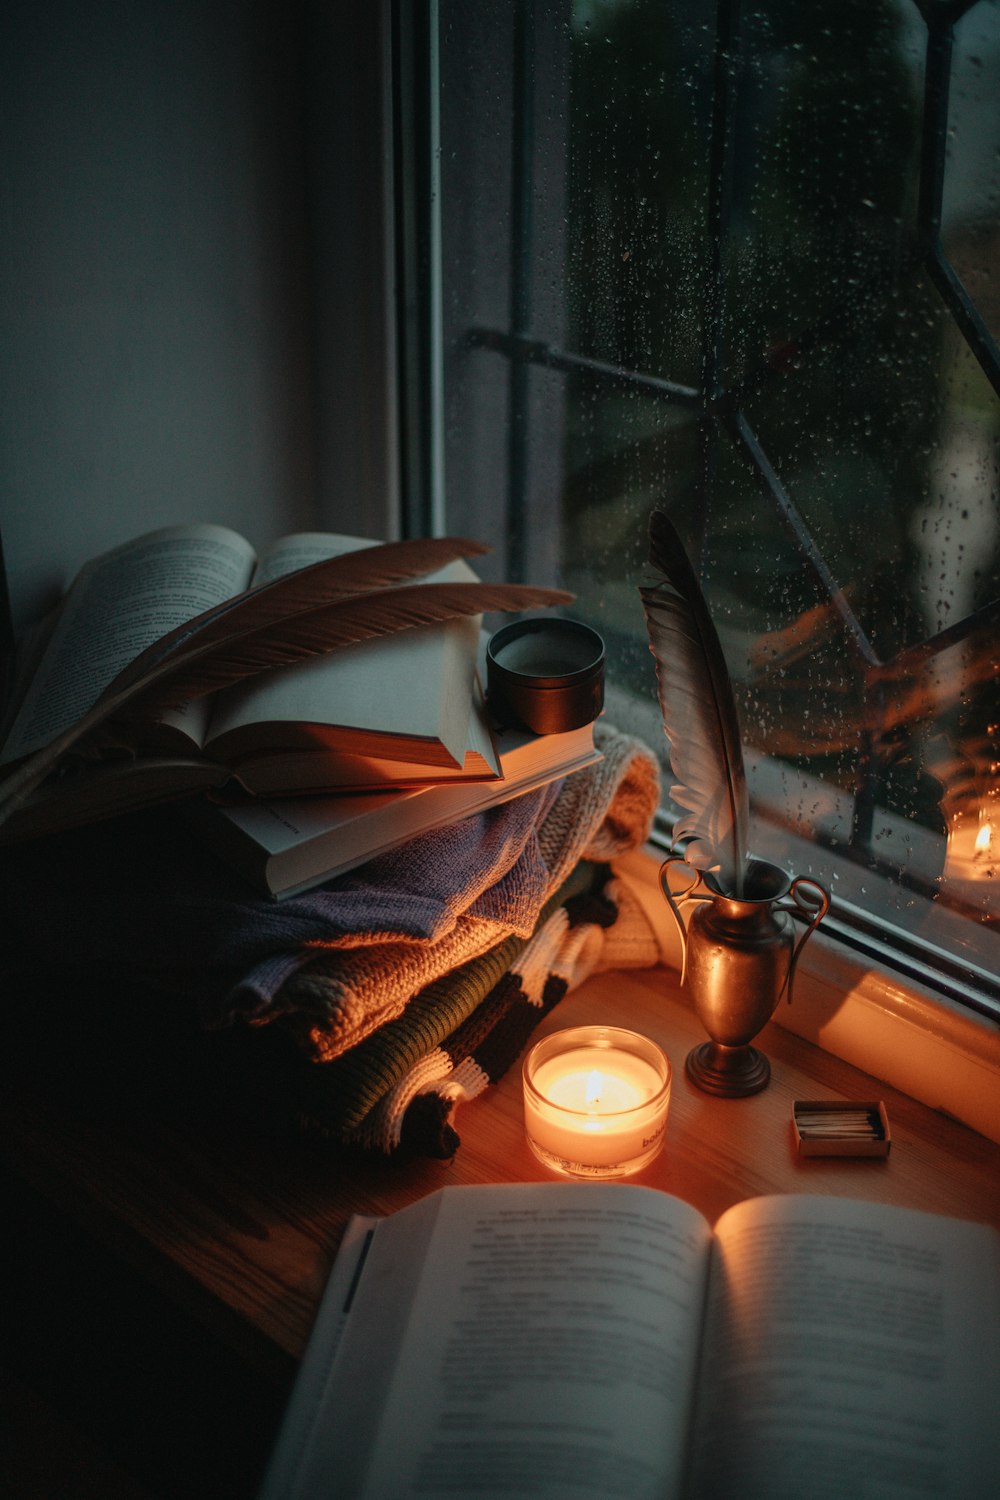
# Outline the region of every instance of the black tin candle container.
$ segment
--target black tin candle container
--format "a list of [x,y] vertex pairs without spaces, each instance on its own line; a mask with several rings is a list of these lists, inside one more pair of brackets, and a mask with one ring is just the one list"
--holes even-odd
[[597,631],[578,621],[554,617],[535,617],[512,622],[492,634],[487,646],[487,699],[490,712],[499,725],[516,722],[538,734],[563,733],[596,720],[604,705],[604,643]]

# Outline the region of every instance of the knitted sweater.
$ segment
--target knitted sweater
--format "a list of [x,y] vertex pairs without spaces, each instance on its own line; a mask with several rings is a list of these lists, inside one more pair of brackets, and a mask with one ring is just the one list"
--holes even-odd
[[[406,874],[423,889],[436,878],[450,886],[449,918],[433,939],[405,932],[366,934],[364,944],[344,933],[309,944],[310,958],[283,982],[266,1007],[257,1005],[244,1016],[258,1023],[282,1016],[301,1044],[315,1059],[328,1062],[401,1014],[408,1001],[435,980],[458,969],[512,935],[525,941],[531,936],[543,910],[581,860],[606,863],[647,838],[659,797],[658,766],[650,751],[638,741],[600,722],[595,734],[603,759],[566,779],[525,839],[515,861],[508,863],[508,844],[495,881],[482,858],[472,861],[465,901],[456,878],[461,868],[450,854],[450,830],[441,830],[438,838],[418,839],[395,853],[398,884]],[[231,1016],[237,1015],[243,990],[230,997]],[[378,871],[368,867],[365,878],[378,879]]]

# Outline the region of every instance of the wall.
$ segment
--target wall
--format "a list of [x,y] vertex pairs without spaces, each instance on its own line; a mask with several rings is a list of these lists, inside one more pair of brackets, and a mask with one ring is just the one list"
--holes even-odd
[[287,529],[325,525],[386,535],[393,524],[389,394],[391,345],[385,260],[369,249],[386,230],[382,6],[351,0],[337,6],[228,0],[95,0],[8,0],[0,13],[0,229],[4,246],[0,298],[0,521],[15,625],[39,611],[87,556],[152,526],[196,518],[234,525],[258,544]]

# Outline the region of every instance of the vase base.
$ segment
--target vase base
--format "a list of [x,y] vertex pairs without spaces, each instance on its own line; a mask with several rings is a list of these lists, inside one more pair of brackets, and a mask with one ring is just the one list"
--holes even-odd
[[687,1055],[685,1070],[690,1081],[703,1091],[722,1097],[743,1097],[759,1092],[767,1086],[770,1076],[770,1067],[767,1057],[755,1048],[748,1045],[729,1047],[713,1042],[704,1042]]

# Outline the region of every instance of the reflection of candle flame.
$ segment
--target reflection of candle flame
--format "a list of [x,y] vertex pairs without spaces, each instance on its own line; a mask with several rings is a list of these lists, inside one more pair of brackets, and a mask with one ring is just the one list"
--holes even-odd
[[603,1078],[600,1070],[592,1070],[588,1076],[585,1094],[586,1108],[593,1110],[600,1104],[603,1082]]
[[1000,877],[1000,820],[997,816],[996,808],[998,799],[992,796],[984,799],[978,810],[969,808],[959,812],[949,829],[943,874],[946,886],[950,885],[956,893],[971,894],[971,886],[963,891],[963,884],[994,882]]

